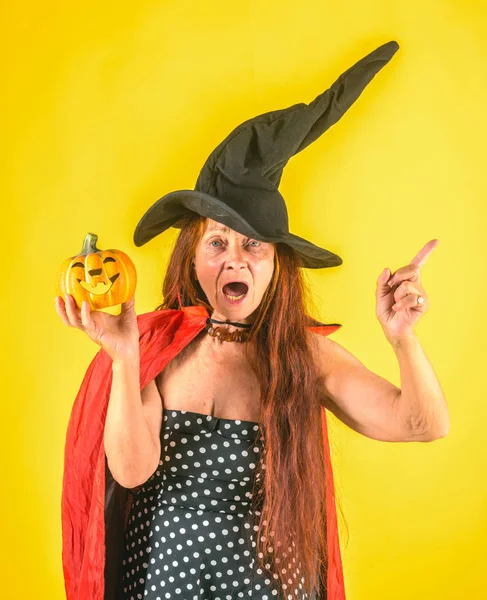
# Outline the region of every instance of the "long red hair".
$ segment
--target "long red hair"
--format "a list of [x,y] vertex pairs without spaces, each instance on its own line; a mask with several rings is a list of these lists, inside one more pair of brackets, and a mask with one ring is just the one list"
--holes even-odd
[[[274,579],[279,579],[286,596],[299,597],[305,591],[320,590],[319,598],[326,598],[326,581],[328,562],[325,499],[326,494],[323,439],[321,420],[323,385],[314,361],[307,329],[310,324],[306,305],[311,297],[300,267],[299,255],[287,244],[275,244],[275,266],[272,278],[260,304],[245,347],[247,358],[260,383],[261,401],[260,434],[265,442],[261,462],[256,468],[253,498],[254,514],[260,514],[257,533],[257,553],[260,568]],[[197,245],[206,230],[207,218],[192,214],[184,217],[177,225],[182,228],[170,257],[163,284],[164,302],[154,310],[180,309],[178,294],[183,306],[194,305],[204,306],[212,315],[213,309],[195,277],[191,266]]]

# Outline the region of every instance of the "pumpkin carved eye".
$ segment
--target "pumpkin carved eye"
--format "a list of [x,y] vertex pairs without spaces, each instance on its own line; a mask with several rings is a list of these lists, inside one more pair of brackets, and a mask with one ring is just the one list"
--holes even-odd
[[[115,259],[111,257],[108,257],[103,260],[103,263],[112,262],[116,262],[116,260]],[[85,266],[83,263],[79,262],[78,262],[74,264],[73,263],[72,268],[79,267],[84,268]]]

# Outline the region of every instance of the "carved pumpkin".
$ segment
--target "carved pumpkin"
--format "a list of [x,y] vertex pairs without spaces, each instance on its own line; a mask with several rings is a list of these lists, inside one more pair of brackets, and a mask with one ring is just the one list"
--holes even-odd
[[99,250],[96,245],[98,238],[97,234],[89,233],[85,237],[80,254],[66,259],[61,266],[57,274],[56,285],[57,294],[66,299],[66,294],[72,295],[78,307],[81,308],[82,302],[87,300],[92,310],[96,310],[117,305],[125,302],[132,298],[136,289],[137,277],[135,266],[127,254],[117,249]]

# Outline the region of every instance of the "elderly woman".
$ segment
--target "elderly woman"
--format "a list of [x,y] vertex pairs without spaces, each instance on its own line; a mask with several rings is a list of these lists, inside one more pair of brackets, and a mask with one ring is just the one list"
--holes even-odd
[[[75,403],[67,433],[63,490],[63,563],[68,598],[218,600],[245,598],[264,600],[274,598],[343,600],[345,596],[337,528],[333,478],[327,434],[325,406],[352,428],[377,440],[420,441],[443,435],[446,419],[420,432],[401,398],[401,390],[372,372],[338,344],[325,337],[341,325],[320,323],[307,315],[307,294],[301,268],[326,268],[342,264],[341,257],[289,232],[286,204],[277,189],[285,162],[338,120],[399,47],[390,41],[359,61],[313,102],[260,115],[238,126],[209,156],[194,189],[169,193],[149,208],[135,229],[134,242],[138,247],[172,226],[181,229],[169,261],[163,287],[164,302],[152,312],[136,316],[133,297],[118,316],[76,307],[71,297],[56,302],[64,323],[84,330],[101,348],[88,370]],[[417,273],[419,263],[433,248],[429,245],[415,262],[394,274],[391,288],[387,269],[378,280],[379,319],[390,342],[412,338],[391,308],[395,299],[402,308],[424,305],[425,294],[418,282],[398,288]],[[424,362],[422,374],[435,393],[440,386]],[[404,357],[404,370],[412,362]]]

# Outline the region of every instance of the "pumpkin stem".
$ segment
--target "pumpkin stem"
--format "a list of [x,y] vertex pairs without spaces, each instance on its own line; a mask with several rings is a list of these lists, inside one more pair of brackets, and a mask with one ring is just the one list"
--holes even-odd
[[95,252],[100,252],[96,245],[98,238],[97,234],[92,233],[88,233],[84,239],[83,246],[80,254],[85,255]]

